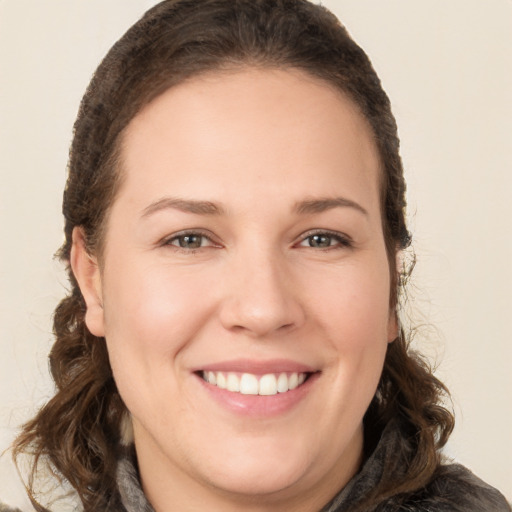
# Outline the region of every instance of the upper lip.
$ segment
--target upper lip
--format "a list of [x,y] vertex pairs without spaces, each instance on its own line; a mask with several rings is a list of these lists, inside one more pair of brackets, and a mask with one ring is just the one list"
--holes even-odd
[[262,375],[272,373],[291,373],[295,372],[300,373],[310,373],[318,371],[318,369],[308,365],[291,360],[285,359],[261,360],[233,359],[209,364],[193,369],[194,372],[202,371],[221,372],[226,372],[249,373],[257,375]]

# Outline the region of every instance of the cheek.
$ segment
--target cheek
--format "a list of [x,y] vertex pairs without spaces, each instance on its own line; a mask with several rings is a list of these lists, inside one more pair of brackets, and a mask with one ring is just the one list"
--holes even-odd
[[361,416],[374,394],[381,374],[388,345],[388,330],[390,321],[389,294],[390,280],[386,265],[378,262],[372,267],[355,265],[348,266],[323,280],[323,287],[317,280],[316,287],[311,286],[310,304],[314,309],[313,315],[319,323],[318,329],[323,332],[330,349],[330,365],[334,370],[332,374],[332,387],[341,391],[338,396],[346,396],[346,402],[333,396],[332,408],[336,409],[342,404],[349,404],[355,416]]
[[[105,336],[114,377],[127,405],[137,396],[141,399],[145,388],[155,390],[163,385],[172,390],[177,375],[169,369],[173,367],[179,368],[182,350],[197,334],[207,321],[212,302],[207,293],[198,293],[196,285],[185,272],[174,276],[164,272],[154,266],[131,266],[129,272],[124,272],[122,268],[108,274],[104,288]],[[133,382],[137,382],[137,389],[135,389]]]
[[164,352],[174,349],[169,346],[169,340],[175,340],[177,345],[175,349],[179,349],[179,342],[199,323],[202,309],[198,302],[204,302],[205,294],[197,292],[197,286],[192,277],[185,272],[164,272],[159,265],[131,265],[128,272],[111,272],[104,285],[105,319],[107,337],[116,338],[122,333],[125,340],[149,353],[153,351]]
[[310,282],[305,284],[308,291],[310,306],[315,309],[314,315],[333,336],[339,349],[356,350],[364,350],[365,346],[369,346],[383,342],[387,342],[388,325],[390,316],[389,299],[390,280],[387,266],[377,262],[371,267],[364,265],[348,265],[327,275],[319,283],[318,276],[309,279]]

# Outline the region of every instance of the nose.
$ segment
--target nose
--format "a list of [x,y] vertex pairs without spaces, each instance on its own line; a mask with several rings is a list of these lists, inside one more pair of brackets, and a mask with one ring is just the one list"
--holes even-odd
[[235,262],[231,262],[229,274],[224,282],[224,296],[220,310],[220,317],[222,325],[228,330],[242,332],[254,338],[260,338],[274,334],[293,331],[302,325],[305,319],[305,311],[301,301],[297,283],[282,256],[259,251],[250,255],[239,255]]

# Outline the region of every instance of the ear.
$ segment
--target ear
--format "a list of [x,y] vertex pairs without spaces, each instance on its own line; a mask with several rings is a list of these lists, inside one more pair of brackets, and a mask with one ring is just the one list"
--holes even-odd
[[397,313],[394,307],[390,311],[388,323],[388,335],[387,337],[388,343],[391,343],[398,338],[400,329],[399,324]]
[[399,290],[401,277],[401,271],[403,264],[403,254],[401,250],[397,250],[395,256],[395,276],[396,282],[391,285],[395,288],[396,297],[390,298],[391,307],[390,305],[388,324],[388,330],[387,335],[388,343],[391,343],[399,337],[400,333],[400,323],[397,310]]
[[86,309],[85,322],[90,332],[95,336],[102,337],[105,335],[104,322],[104,315],[102,295],[102,284],[99,266],[96,258],[89,254],[86,247],[83,230],[79,227],[74,227],[72,235],[72,245],[70,257],[70,264],[74,275],[77,281],[86,305]]

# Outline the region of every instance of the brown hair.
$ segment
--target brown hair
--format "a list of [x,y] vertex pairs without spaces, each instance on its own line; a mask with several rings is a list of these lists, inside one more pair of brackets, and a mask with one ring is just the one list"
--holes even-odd
[[[202,73],[250,66],[299,69],[323,80],[349,96],[359,108],[371,125],[382,163],[381,205],[384,233],[393,284],[390,303],[397,307],[399,280],[395,254],[411,242],[405,220],[405,187],[396,126],[389,101],[367,56],[328,10],[304,0],[167,0],[150,9],[113,47],[98,68],[82,101],[75,128],[63,205],[66,241],[58,253],[63,262],[69,263],[73,227],[82,226],[89,252],[101,255],[104,225],[122,178],[117,165],[121,149],[123,130],[142,107],[169,87]],[[113,380],[104,339],[93,336],[84,323],[85,303],[70,269],[71,292],[57,307],[54,318],[55,342],[50,354],[50,366],[57,393],[24,428],[15,445],[14,457],[26,452],[36,457],[27,487],[37,509],[44,510],[36,501],[34,483],[39,461],[47,462],[58,477],[69,482],[77,492],[86,511],[116,508],[119,499],[115,480],[116,464],[119,455],[121,422],[126,410]],[[409,493],[427,484],[440,462],[439,448],[444,445],[453,427],[453,416],[439,404],[445,389],[422,360],[410,350],[403,332],[389,347],[377,393],[365,417],[366,431],[377,435],[384,423],[397,418],[405,425],[407,449],[411,452],[409,465],[401,471],[387,474],[364,504],[375,503],[392,494]]]

